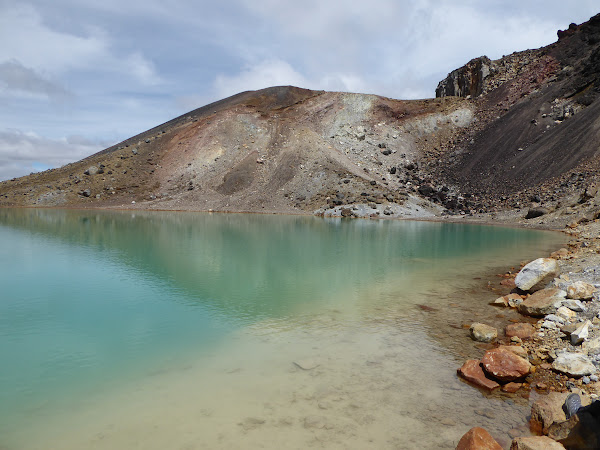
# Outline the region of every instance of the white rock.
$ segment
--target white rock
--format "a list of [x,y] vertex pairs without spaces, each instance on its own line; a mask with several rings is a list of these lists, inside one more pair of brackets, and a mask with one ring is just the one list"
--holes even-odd
[[577,300],[562,300],[562,305],[576,312],[582,312],[586,311],[586,308],[581,301]]
[[550,314],[545,317],[545,320],[553,322],[559,324],[563,325],[565,321],[566,320],[561,317],[557,315],[553,314]]
[[524,266],[515,278],[515,283],[518,288],[525,291],[534,288],[541,288],[546,283],[552,279],[558,274],[559,269],[557,261],[551,258],[539,258]]
[[570,321],[576,317],[577,315],[574,311],[564,306],[560,306],[562,307],[559,307],[556,313],[556,315],[562,318],[566,321]]
[[472,339],[480,342],[484,342],[488,343],[492,341],[497,338],[497,330],[493,327],[485,324],[479,323],[473,323],[470,328],[470,334]]
[[567,287],[567,298],[574,299],[579,299],[588,300],[592,298],[596,290],[594,286],[588,283],[581,281],[577,281]]
[[596,372],[596,368],[588,357],[579,353],[569,353],[565,352],[557,356],[552,365],[553,369],[571,376],[578,377],[594,374]]
[[587,320],[579,326],[575,331],[571,333],[570,337],[572,345],[576,345],[584,341],[589,335],[589,327],[592,323],[588,320]]
[[582,350],[589,355],[596,355],[600,354],[600,337],[587,341],[583,342],[582,346]]
[[520,298],[516,298],[516,297],[514,298],[510,298],[508,299],[508,303],[511,308],[517,308],[523,301],[523,299],[519,297]]

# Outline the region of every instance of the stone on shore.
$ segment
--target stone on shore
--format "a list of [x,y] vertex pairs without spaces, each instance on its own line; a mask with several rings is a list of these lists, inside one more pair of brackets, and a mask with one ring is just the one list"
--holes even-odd
[[510,382],[501,387],[502,392],[509,393],[514,393],[518,391],[522,386],[524,384],[514,382]]
[[495,389],[501,386],[496,382],[487,378],[478,360],[467,360],[462,367],[457,370],[458,374],[467,381],[478,387],[486,389],[490,391]]
[[536,331],[534,326],[528,323],[514,323],[506,326],[505,331],[505,335],[510,338],[511,337],[517,337],[523,340],[530,339]]
[[528,437],[519,437],[514,439],[511,444],[510,450],[555,450],[566,449],[563,445],[546,436],[530,436]]
[[523,358],[527,358],[528,353],[526,349],[523,347],[519,345],[502,345],[497,348],[501,348],[509,351]]
[[585,312],[586,308],[580,300],[576,300],[571,299],[567,300],[563,300],[561,305],[575,312]]
[[488,350],[484,355],[481,362],[486,373],[499,380],[505,382],[513,381],[528,375],[531,369],[531,364],[525,359],[518,356],[514,353],[503,348],[495,348],[497,349]]
[[560,306],[566,295],[565,291],[555,288],[550,288],[537,291],[526,299],[525,301],[518,306],[518,310],[523,314],[531,316],[543,316],[549,314],[555,313]]
[[577,281],[567,287],[567,298],[571,299],[584,300],[588,300],[592,299],[593,295],[596,291],[596,288],[592,285],[588,283],[581,281]]
[[579,353],[560,353],[552,364],[553,369],[555,370],[573,377],[580,377],[593,374],[596,372],[596,368],[588,357]]
[[583,342],[589,335],[589,327],[591,323],[588,319],[586,321],[580,324],[570,335],[570,340],[573,345],[577,345]]
[[562,248],[558,250],[552,253],[551,253],[550,257],[554,259],[558,259],[565,258],[569,255],[569,253],[568,249],[564,248]]
[[559,269],[557,261],[551,258],[539,258],[526,265],[521,270],[516,276],[515,283],[518,288],[525,291],[541,289],[558,274]]
[[560,423],[566,421],[566,417],[562,407],[568,395],[567,393],[550,392],[549,394],[538,398],[532,405],[531,414],[530,425],[533,432],[536,433],[548,434],[549,428],[555,423]]
[[529,209],[525,217],[525,219],[530,219],[540,217],[546,214],[548,214],[549,210],[543,207],[534,207]]
[[502,446],[484,429],[479,427],[474,427],[464,434],[456,446],[456,450],[502,450]]
[[582,346],[582,350],[587,354],[591,356],[594,356],[600,354],[600,337],[596,337],[598,338],[592,339],[593,340],[583,342]]
[[566,321],[570,321],[574,319],[577,315],[574,311],[564,306],[562,306],[557,309],[556,314],[557,315],[562,318]]
[[469,328],[471,338],[476,341],[488,343],[491,342],[497,338],[497,331],[494,327],[481,323],[473,323]]

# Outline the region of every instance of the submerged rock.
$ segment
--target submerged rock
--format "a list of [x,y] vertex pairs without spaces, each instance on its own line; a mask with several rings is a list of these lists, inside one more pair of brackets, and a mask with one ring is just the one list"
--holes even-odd
[[467,360],[462,367],[457,370],[458,374],[463,378],[474,385],[491,391],[501,386],[496,382],[487,378],[478,360]]
[[517,337],[523,340],[531,338],[535,332],[535,327],[528,323],[514,323],[506,326],[505,331],[505,335],[510,338],[511,337]]
[[471,338],[476,341],[488,343],[492,341],[497,338],[497,331],[494,327],[481,323],[473,323],[469,329]]
[[303,360],[298,360],[293,362],[296,366],[303,370],[310,370],[314,369],[320,365],[321,364],[317,361],[312,359],[307,359]]
[[525,291],[530,290],[534,290],[542,288],[547,282],[551,281],[553,277],[557,275],[559,270],[558,264],[556,260],[551,258],[538,258],[523,267],[517,275],[515,279],[515,283],[518,288]]

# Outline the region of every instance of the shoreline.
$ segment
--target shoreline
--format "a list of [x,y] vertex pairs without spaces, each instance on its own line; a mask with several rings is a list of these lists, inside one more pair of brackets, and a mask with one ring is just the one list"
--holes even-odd
[[[569,393],[579,394],[584,406],[600,398],[600,383],[598,379],[600,363],[596,345],[600,346],[600,245],[600,222],[596,220],[561,231],[571,238],[565,248],[559,249],[550,255],[539,255],[540,258],[551,258],[557,261],[558,271],[536,290],[525,291],[514,288],[510,292],[521,294],[522,301],[529,298],[533,293],[554,290],[564,290],[569,292],[568,296],[575,310],[558,310],[560,301],[548,310],[536,313],[520,311],[521,323],[531,323],[530,335],[525,338],[507,336],[506,330],[497,330],[499,336],[491,341],[490,349],[503,346],[520,348],[516,353],[531,364],[530,371],[508,383],[484,372],[485,378],[494,382],[500,381],[500,385],[490,388],[490,396],[497,390],[513,391],[517,394],[528,398],[534,391],[538,399],[533,402],[529,419],[530,430],[536,437],[515,437],[510,448],[533,448],[521,445],[538,445],[542,448],[564,448],[561,442],[569,443],[579,431],[576,420],[568,421],[562,407]],[[474,428],[464,435],[457,448],[473,448],[465,445],[484,432]],[[577,282],[585,283],[594,288],[593,296],[574,293],[572,287]],[[571,358],[577,358],[589,365],[582,372],[572,366],[565,366],[562,361]],[[515,309],[514,305],[503,304],[500,300],[507,297],[502,296],[487,306],[501,311],[506,308]],[[575,328],[584,328],[581,338],[573,338],[571,332],[576,333]],[[517,274],[507,270],[508,278],[514,280]]]

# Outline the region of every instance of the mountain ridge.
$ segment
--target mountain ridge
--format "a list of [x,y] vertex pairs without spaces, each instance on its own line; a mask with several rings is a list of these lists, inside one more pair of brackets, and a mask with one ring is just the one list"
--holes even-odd
[[74,163],[59,168],[0,183],[0,206],[31,206],[205,210],[365,216],[413,217],[488,213],[504,209],[527,208],[533,200],[555,207],[565,198],[599,183],[600,163],[600,13],[587,22],[558,31],[559,41],[539,49],[516,52],[494,61],[486,57],[475,58],[440,81],[434,99],[396,100],[374,95],[319,91],[286,86],[243,92],[191,111]]

